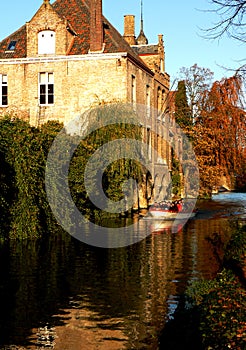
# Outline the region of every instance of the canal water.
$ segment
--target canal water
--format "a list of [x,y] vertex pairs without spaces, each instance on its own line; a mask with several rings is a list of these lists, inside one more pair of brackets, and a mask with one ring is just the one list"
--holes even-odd
[[93,247],[80,242],[63,232],[56,232],[41,241],[12,242],[0,248],[0,349],[21,349],[102,350],[139,349],[158,350],[158,338],[167,321],[172,318],[179,302],[180,296],[191,281],[202,278],[213,278],[219,267],[219,257],[210,241],[217,239],[222,243],[227,241],[231,230],[231,222],[238,217],[245,221],[246,215],[246,194],[238,193],[227,193],[214,196],[212,200],[200,201],[197,204],[199,211],[197,216],[187,222],[185,226],[175,233],[171,232],[170,227],[164,227],[162,231],[154,232],[140,242],[127,247],[114,249],[105,249]]

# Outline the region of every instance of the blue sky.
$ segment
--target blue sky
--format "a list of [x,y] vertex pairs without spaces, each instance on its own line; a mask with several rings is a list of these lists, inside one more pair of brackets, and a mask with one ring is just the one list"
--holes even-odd
[[[143,0],[144,4],[144,31],[149,40],[149,43],[156,43],[158,34],[162,33],[164,37],[166,56],[166,70],[170,75],[173,81],[178,75],[180,67],[190,67],[196,63],[201,67],[207,67],[215,73],[215,79],[219,80],[223,77],[232,75],[233,73],[218,66],[223,66],[231,68],[236,68],[240,65],[240,61],[245,57],[245,49],[243,45],[229,38],[225,37],[219,41],[213,41],[202,38],[203,32],[198,28],[206,28],[212,26],[214,22],[218,19],[214,14],[201,11],[211,9],[210,0],[190,0],[186,1],[182,0]],[[27,21],[29,21],[41,5],[43,0],[12,0],[1,2],[0,40],[12,33]],[[140,20],[140,0],[103,0],[103,11],[108,20],[123,34],[123,18],[125,14],[134,14],[136,17],[136,36],[139,32]]]

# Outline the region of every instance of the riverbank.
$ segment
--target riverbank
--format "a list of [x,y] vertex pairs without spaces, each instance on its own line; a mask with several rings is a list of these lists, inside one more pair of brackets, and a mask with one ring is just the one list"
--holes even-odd
[[[199,280],[195,281],[187,288],[186,292],[182,297],[172,320],[168,322],[160,338],[160,349],[166,349],[173,350],[177,349],[202,350],[213,349],[221,350],[230,349],[239,350],[244,349],[246,338],[246,235],[246,226],[239,221],[237,221],[233,230],[231,238],[224,248],[224,255],[220,271],[214,279],[210,280]],[[215,249],[220,248],[216,246],[214,241]]]

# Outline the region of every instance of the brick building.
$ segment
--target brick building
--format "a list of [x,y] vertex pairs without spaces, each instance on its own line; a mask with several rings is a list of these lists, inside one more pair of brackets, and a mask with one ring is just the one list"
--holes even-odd
[[[38,126],[49,120],[58,120],[66,125],[70,120],[80,113],[103,102],[108,103],[118,101],[146,105],[149,112],[146,118],[145,134],[151,144],[157,148],[161,156],[160,165],[165,166],[170,169],[170,148],[162,138],[168,139],[169,127],[163,117],[169,90],[169,76],[165,71],[165,57],[163,35],[158,35],[156,45],[149,44],[143,30],[143,21],[141,17],[141,27],[139,35],[136,39],[134,16],[129,14],[124,17],[124,35],[120,34],[102,14],[102,0],[57,0],[51,4],[49,0],[43,0],[42,4],[29,22],[0,42],[0,115],[13,114],[26,120],[33,126]],[[151,130],[155,130],[157,136],[152,136]]]

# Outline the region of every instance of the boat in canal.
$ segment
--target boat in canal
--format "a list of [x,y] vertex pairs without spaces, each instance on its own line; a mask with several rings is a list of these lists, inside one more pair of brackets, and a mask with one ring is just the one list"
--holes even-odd
[[150,216],[159,220],[180,220],[189,219],[195,217],[197,213],[197,210],[190,212],[175,212],[171,211],[156,207],[154,207],[149,209]]
[[174,201],[175,202],[169,201],[161,201],[163,202],[153,204],[149,209],[149,214],[151,218],[153,218],[165,220],[186,220],[196,216],[197,212],[197,209],[193,210],[190,203],[181,199],[182,200]]

